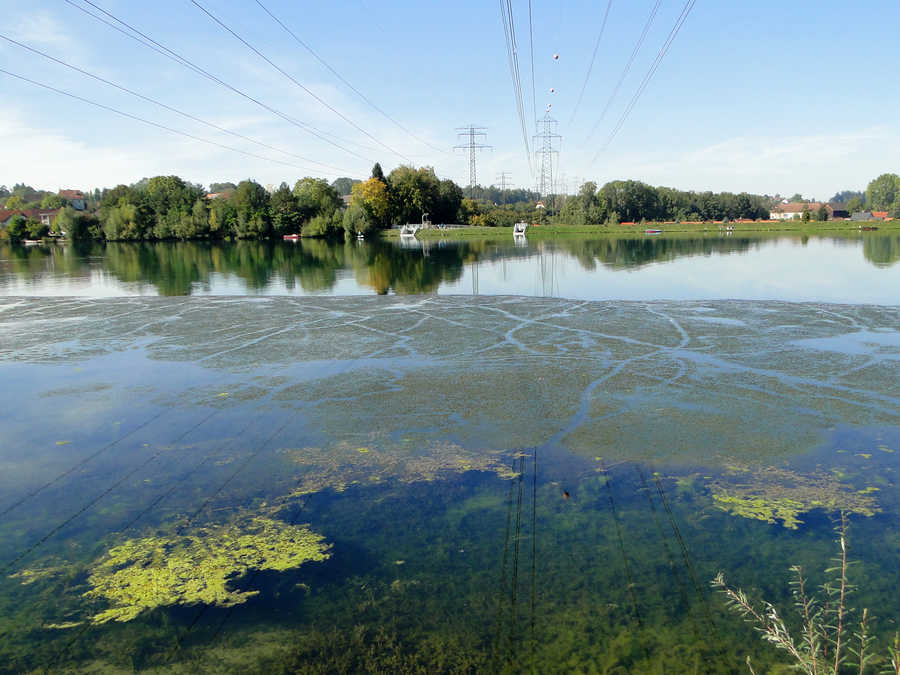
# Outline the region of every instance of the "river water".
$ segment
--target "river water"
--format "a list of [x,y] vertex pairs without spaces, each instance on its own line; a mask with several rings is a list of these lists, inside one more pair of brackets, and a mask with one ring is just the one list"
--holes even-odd
[[756,602],[773,601],[796,632],[789,566],[802,565],[811,590],[830,580],[841,512],[846,516],[852,585],[847,622],[855,627],[863,607],[875,615],[871,651],[883,664],[899,617],[900,504],[896,487],[900,439],[900,316],[896,239],[651,239],[444,243],[408,248],[389,243],[349,244],[120,245],[0,251],[0,552],[0,672],[506,672],[741,673],[749,655],[758,674],[792,662],[732,611],[710,583],[719,571]]

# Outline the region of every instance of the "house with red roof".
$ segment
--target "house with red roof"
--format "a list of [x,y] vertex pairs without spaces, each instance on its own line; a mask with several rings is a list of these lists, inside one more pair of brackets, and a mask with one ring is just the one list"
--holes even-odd
[[87,205],[83,192],[79,190],[60,189],[58,195],[67,201],[69,205],[76,210],[81,211],[85,210]]

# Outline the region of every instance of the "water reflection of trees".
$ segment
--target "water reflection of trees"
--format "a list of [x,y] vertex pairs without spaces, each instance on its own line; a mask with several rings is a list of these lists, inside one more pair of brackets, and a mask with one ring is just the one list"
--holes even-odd
[[[34,285],[46,280],[89,282],[97,273],[110,275],[121,282],[152,286],[162,295],[185,295],[209,289],[216,277],[238,280],[235,292],[260,292],[281,284],[288,292],[299,288],[308,293],[329,292],[345,274],[382,295],[391,291],[403,294],[433,293],[444,283],[458,282],[466,265],[503,260],[523,259],[555,252],[574,258],[585,270],[594,270],[598,264],[615,269],[625,269],[692,256],[743,252],[772,240],[764,238],[635,237],[629,238],[564,238],[532,242],[526,247],[516,247],[511,240],[478,240],[467,242],[415,242],[404,247],[385,241],[347,242],[305,240],[292,244],[271,241],[127,243],[74,243],[67,246],[0,247],[0,275]],[[889,266],[900,260],[900,235],[868,235],[861,237],[863,255],[872,265]],[[858,246],[859,238],[840,239],[849,246]]]
[[863,237],[863,254],[867,261],[878,266],[889,266],[900,260],[900,236],[896,235],[868,235]]

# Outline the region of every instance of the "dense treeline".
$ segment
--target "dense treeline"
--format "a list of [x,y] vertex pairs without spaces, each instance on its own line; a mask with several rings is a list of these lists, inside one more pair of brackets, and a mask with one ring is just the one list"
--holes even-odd
[[768,219],[772,198],[762,195],[680,191],[672,188],[654,187],[638,181],[611,181],[599,189],[594,182],[586,182],[577,195],[563,198],[557,221],[577,225],[613,222],[663,221],[706,221],[744,219]]
[[[98,194],[97,209],[79,212],[67,206],[60,211],[54,222],[54,231],[65,233],[73,239],[104,239],[110,241],[131,241],[189,239],[261,239],[297,233],[310,238],[370,232],[399,223],[420,222],[426,214],[433,222],[455,223],[462,201],[462,191],[452,180],[439,180],[431,168],[397,167],[387,177],[377,163],[369,180],[339,179],[330,185],[326,180],[308,177],[298,180],[292,188],[285,183],[270,191],[251,179],[237,183],[213,183],[209,194],[202,186],[189,183],[176,176],[159,176],[105,190]],[[18,236],[21,224],[16,222],[13,232]],[[342,197],[345,191],[349,196],[348,204]]]
[[[187,239],[262,239],[296,233],[308,237],[326,237],[367,233],[399,224],[420,222],[426,218],[433,223],[460,223],[482,226],[509,226],[521,220],[577,225],[649,221],[712,221],[768,218],[770,210],[781,198],[745,193],[692,192],[653,186],[637,181],[613,181],[599,187],[593,182],[584,183],[577,195],[555,195],[544,198],[545,209],[537,209],[539,194],[526,190],[476,186],[464,190],[450,180],[440,180],[431,168],[399,167],[386,176],[377,163],[367,181],[340,177],[332,183],[309,177],[268,190],[255,181],[211,183],[209,191],[173,175],[145,178],[135,184],[85,193],[86,210],[76,211],[62,196],[18,183],[10,189],[0,185],[0,202],[7,210],[60,209],[52,228],[74,239],[102,239],[112,241],[133,241]],[[832,200],[845,204],[848,210],[886,211],[891,217],[900,217],[900,175],[886,173],[870,182],[865,192],[839,191]],[[4,236],[10,239],[39,238],[48,234],[47,227],[18,215],[11,220]]]

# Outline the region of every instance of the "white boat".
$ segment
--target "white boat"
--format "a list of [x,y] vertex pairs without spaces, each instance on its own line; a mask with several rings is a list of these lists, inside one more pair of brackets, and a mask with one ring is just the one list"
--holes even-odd
[[410,237],[414,237],[420,227],[419,225],[410,224],[406,224],[401,227],[400,233],[401,237],[405,236]]
[[525,235],[528,224],[524,222],[519,222],[514,224],[513,235],[516,236],[523,236]]

